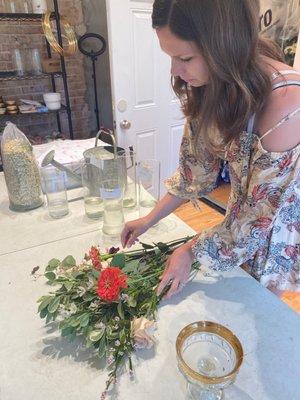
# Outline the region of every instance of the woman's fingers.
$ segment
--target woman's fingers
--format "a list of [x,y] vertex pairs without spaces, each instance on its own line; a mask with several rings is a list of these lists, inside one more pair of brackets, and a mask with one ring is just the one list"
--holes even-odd
[[125,223],[125,225],[121,233],[121,243],[123,248],[125,248],[128,240],[128,236],[130,235],[130,229]]
[[129,232],[127,241],[126,245],[129,249],[137,240],[137,236],[135,232],[136,231],[132,231],[130,232]]
[[180,282],[179,280],[175,278],[172,283],[170,288],[167,293],[164,297],[166,299],[168,299],[179,291],[180,291],[179,286]]
[[161,279],[161,281],[157,289],[157,294],[158,296],[162,293],[164,289],[170,282],[170,277],[166,270]]

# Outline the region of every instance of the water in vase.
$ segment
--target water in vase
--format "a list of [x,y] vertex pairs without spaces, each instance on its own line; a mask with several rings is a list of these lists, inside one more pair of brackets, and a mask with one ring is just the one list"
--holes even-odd
[[119,235],[124,227],[124,216],[123,212],[122,199],[113,200],[115,199],[103,200],[104,207],[103,218],[103,233],[107,235]]

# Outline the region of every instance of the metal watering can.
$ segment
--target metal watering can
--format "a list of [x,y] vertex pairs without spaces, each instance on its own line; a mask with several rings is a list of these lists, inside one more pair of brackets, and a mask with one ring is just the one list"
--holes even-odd
[[[118,147],[115,137],[112,131],[101,130],[97,134],[95,140],[95,147],[85,150],[83,154],[85,163],[88,169],[88,180],[91,187],[99,188],[101,181],[112,179],[119,179],[126,189],[127,183],[127,169],[134,165],[133,153],[133,149],[130,147],[131,161],[131,165],[127,167],[126,160],[126,152],[124,148]],[[66,166],[54,160],[55,151],[51,150],[44,158],[41,165],[44,167],[50,164],[59,169],[66,172],[67,175],[71,182],[72,187],[81,186],[82,182],[82,177],[80,173],[77,173]],[[99,137],[103,133],[109,134],[112,140],[113,145],[102,146],[98,146]]]

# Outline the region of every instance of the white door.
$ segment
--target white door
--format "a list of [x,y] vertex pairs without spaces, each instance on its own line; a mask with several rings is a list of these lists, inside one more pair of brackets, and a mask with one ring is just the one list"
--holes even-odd
[[183,131],[184,120],[181,112],[179,103],[172,91],[170,81],[170,59],[161,50],[155,32],[151,27],[152,0],[106,0],[107,6],[112,88],[113,104],[116,131],[119,145],[123,147],[133,145],[136,150],[138,159],[157,158],[161,163],[161,191],[164,192],[163,181],[174,172],[178,164],[178,153]]

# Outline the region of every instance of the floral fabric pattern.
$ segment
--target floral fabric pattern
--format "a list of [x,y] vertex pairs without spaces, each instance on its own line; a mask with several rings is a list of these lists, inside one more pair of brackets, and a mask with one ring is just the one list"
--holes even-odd
[[194,134],[198,126],[197,122],[193,122],[193,123],[185,125],[183,138],[182,140],[179,159],[179,167],[173,176],[167,179],[165,183],[168,192],[176,196],[193,202],[196,207],[199,198],[213,190],[217,185],[217,180],[219,175],[221,163],[221,159],[211,154],[200,139],[197,143],[197,156],[194,147]]
[[[282,152],[267,152],[262,147],[259,137],[254,134],[243,132],[240,136],[227,145],[224,159],[228,161],[231,184],[231,193],[224,221],[211,229],[201,232],[194,240],[193,249],[196,259],[204,265],[218,271],[225,271],[240,266],[246,263],[248,272],[265,286],[272,289],[300,291],[300,144],[291,150]],[[189,145],[187,127],[181,149],[179,172],[167,181],[168,191],[180,197],[187,198],[194,198],[190,193],[194,190],[197,197],[213,189],[218,171],[218,160],[209,155],[203,146],[202,156],[192,163],[190,153],[186,150]]]

